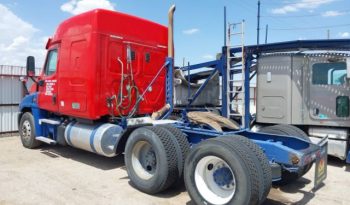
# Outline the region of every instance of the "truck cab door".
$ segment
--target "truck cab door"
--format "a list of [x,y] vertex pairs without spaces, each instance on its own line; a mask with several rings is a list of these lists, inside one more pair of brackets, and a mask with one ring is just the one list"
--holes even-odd
[[48,111],[57,112],[58,110],[58,105],[57,101],[58,95],[57,83],[58,75],[57,69],[58,67],[58,47],[56,47],[49,50],[47,56],[43,71],[39,81],[39,85],[38,102],[40,108]]
[[347,73],[346,66],[346,62],[342,61],[338,62],[328,62],[325,60],[321,60],[318,62],[311,64],[310,73],[311,78],[310,83],[310,103],[309,101],[311,119],[315,122],[321,122],[325,125],[342,126],[346,125],[350,116],[350,101],[349,96],[350,96],[348,79],[346,77]]

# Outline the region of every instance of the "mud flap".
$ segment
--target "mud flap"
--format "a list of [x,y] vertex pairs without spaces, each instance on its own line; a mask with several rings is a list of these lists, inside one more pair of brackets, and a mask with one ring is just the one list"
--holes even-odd
[[328,148],[328,137],[324,137],[318,144],[319,147],[320,145],[320,150],[318,151],[316,155],[315,171],[314,188],[312,189],[316,190],[322,186],[323,182],[327,177],[327,166]]

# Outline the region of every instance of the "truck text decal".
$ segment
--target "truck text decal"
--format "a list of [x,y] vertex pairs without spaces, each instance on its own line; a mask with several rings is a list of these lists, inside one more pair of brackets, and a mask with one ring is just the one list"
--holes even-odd
[[57,80],[45,80],[46,87],[45,88],[45,95],[50,96],[54,95],[53,94],[55,83],[56,85]]

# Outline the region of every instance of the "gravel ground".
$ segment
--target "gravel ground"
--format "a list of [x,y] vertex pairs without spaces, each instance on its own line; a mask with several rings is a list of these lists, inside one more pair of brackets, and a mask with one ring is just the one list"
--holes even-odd
[[[124,165],[123,156],[118,156],[114,158],[107,158],[69,147],[53,146],[46,146],[33,150],[26,149],[22,146],[18,137],[2,137],[0,141],[0,205],[15,204],[133,204],[163,205],[169,204],[192,204],[190,199],[184,187],[176,188],[155,196],[145,194],[134,189],[130,183]],[[275,187],[271,190],[265,205],[307,204],[314,205],[346,205],[350,204],[350,166],[348,167],[340,160],[329,158],[328,175],[323,187],[314,193],[312,190],[314,173],[313,169],[303,178],[291,185],[279,188]]]

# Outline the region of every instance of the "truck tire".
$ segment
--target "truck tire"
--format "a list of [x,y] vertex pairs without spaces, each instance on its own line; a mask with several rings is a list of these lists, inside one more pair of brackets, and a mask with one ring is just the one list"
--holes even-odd
[[183,172],[185,160],[190,150],[190,145],[185,134],[179,129],[174,127],[170,125],[161,125],[156,127],[160,127],[163,129],[168,132],[168,134],[172,136],[173,142],[176,146],[175,146],[177,154],[178,166],[179,177],[180,181],[183,181]]
[[[293,135],[302,139],[306,141],[311,142],[311,141],[308,136],[304,131],[297,127],[292,125],[282,124],[278,125],[275,125],[262,128],[261,130],[278,130],[278,131],[286,133],[286,135]],[[281,134],[280,132],[279,134]]]
[[130,135],[126,143],[125,152],[125,162],[128,175],[133,185],[141,191],[150,194],[155,194],[165,190],[171,186],[178,178],[178,165],[175,147],[170,135],[163,129],[159,127],[150,127],[148,126],[135,129]]
[[19,132],[21,139],[22,145],[27,148],[32,149],[36,148],[41,145],[41,142],[35,139],[35,126],[34,119],[33,115],[29,112],[25,112],[21,117],[19,125]]
[[[276,125],[265,127],[263,127],[260,131],[260,132],[272,134],[278,134],[289,135],[297,137],[306,141],[311,142],[309,138],[304,131],[303,131],[297,127],[290,125],[280,124],[282,125]],[[293,182],[297,180],[307,173],[311,168],[313,164],[314,163],[309,163],[311,164],[306,165],[299,170],[299,172],[290,172],[286,170],[282,170],[282,173],[281,180],[274,183],[274,184],[281,185],[286,185]]]
[[306,141],[311,142],[310,138],[309,137],[304,131],[297,127],[292,125],[280,125],[280,126],[288,128],[294,130],[294,131],[297,135],[298,132],[298,135],[297,136]]
[[205,204],[221,204],[248,205],[253,205],[258,204],[259,192],[258,188],[259,186],[258,175],[256,172],[258,166],[254,164],[249,151],[245,146],[238,141],[235,146],[227,142],[227,139],[221,139],[220,137],[215,139],[210,139],[203,141],[194,147],[190,152],[185,162],[184,178],[186,187],[189,194],[194,203],[200,205]]
[[[243,136],[239,135],[234,135],[236,136],[225,136],[225,138],[229,138],[233,140],[238,140],[246,146],[250,151],[257,159],[259,165],[262,172],[263,189],[260,197],[260,203],[264,202],[266,199],[270,191],[272,184],[272,173],[268,158],[267,157],[263,150],[255,143],[251,140]],[[235,141],[232,142],[235,143]]]

